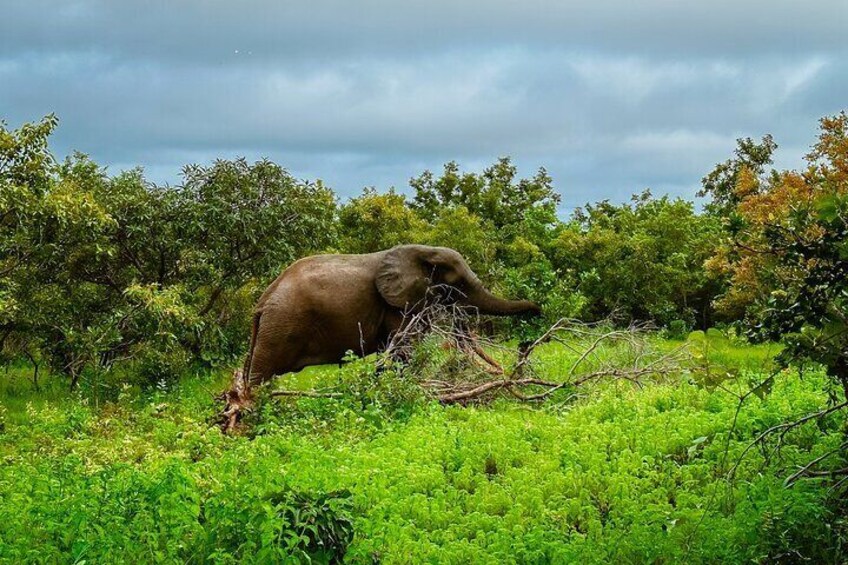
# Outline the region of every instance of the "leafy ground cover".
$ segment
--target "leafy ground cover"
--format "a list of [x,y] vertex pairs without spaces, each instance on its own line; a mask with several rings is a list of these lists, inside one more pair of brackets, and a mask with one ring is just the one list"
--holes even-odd
[[[639,388],[628,382],[601,382],[576,390],[563,390],[541,407],[503,399],[484,406],[446,407],[427,401],[392,374],[374,378],[367,359],[344,367],[311,368],[286,382],[301,387],[342,383],[346,394],[339,398],[266,399],[255,418],[252,437],[226,437],[208,423],[216,408],[211,392],[223,389],[227,375],[195,375],[166,391],[141,392],[127,385],[101,396],[30,390],[27,367],[12,368],[0,381],[0,561],[45,563],[178,562],[314,562],[581,563],[757,562],[766,561],[837,563],[846,560],[846,525],[833,490],[821,483],[801,481],[787,489],[783,481],[798,465],[843,443],[845,423],[838,414],[789,432],[780,451],[750,449],[730,481],[725,479],[753,438],[772,425],[819,409],[827,404],[827,378],[818,372],[785,371],[777,375],[770,390],[749,396],[740,409],[737,397],[768,376],[775,347],[742,345],[713,334],[690,337],[696,365],[709,372],[689,370]],[[573,358],[559,343],[542,350],[537,369],[545,378],[554,378]],[[662,347],[672,349],[683,342],[656,341]]]

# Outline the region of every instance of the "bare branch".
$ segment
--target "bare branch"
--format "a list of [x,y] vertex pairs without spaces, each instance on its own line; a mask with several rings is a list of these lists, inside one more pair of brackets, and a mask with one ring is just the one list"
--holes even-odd
[[[536,402],[544,400],[563,388],[574,388],[600,378],[621,379],[641,387],[641,379],[651,376],[664,376],[679,370],[681,361],[689,353],[685,345],[664,355],[652,350],[644,335],[651,326],[634,324],[624,329],[608,329],[611,325],[609,321],[589,324],[566,318],[560,319],[533,341],[520,344],[516,353],[481,339],[470,329],[472,323],[467,313],[458,308],[438,304],[410,314],[402,328],[393,338],[388,351],[403,359],[408,357],[397,353],[406,351],[426,335],[437,335],[449,348],[463,353],[473,365],[498,378],[479,380],[480,375],[471,371],[452,378],[420,379],[419,384],[442,403],[465,403],[479,400],[497,393],[506,393],[521,401]],[[532,375],[533,357],[539,347],[550,342],[563,343],[577,358],[562,370],[562,381],[543,380]],[[510,371],[506,371],[484,350],[484,345],[491,349],[498,349],[517,358]],[[622,347],[626,351],[627,363],[616,364],[604,359],[600,352],[608,347]],[[584,368],[591,361],[595,365],[594,369],[586,372]],[[528,386],[537,389],[526,393]]]
[[312,390],[276,390],[269,393],[274,397],[282,396],[293,397],[324,398],[334,398],[343,396],[343,394],[338,392],[324,392]]
[[827,475],[838,474],[842,471],[828,471],[822,472],[810,470],[825,459],[834,454],[842,452],[848,447],[848,442],[846,442],[834,449],[823,454],[804,465],[795,473],[786,479],[784,485],[789,486],[795,483],[798,479],[803,477],[822,476],[821,473]]
[[774,448],[777,449],[788,432],[811,420],[820,419],[832,413],[848,407],[848,400],[828,408],[805,415],[797,420],[790,422],[785,422],[768,428],[759,435],[745,448],[727,474],[728,478],[732,479],[745,456],[754,447],[762,443],[768,437],[775,433],[780,432],[778,436],[778,445]]

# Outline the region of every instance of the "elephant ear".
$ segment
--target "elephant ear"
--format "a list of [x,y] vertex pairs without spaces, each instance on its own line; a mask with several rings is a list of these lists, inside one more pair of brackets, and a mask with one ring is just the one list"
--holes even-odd
[[395,247],[388,251],[377,271],[376,282],[377,289],[385,300],[391,305],[399,308],[412,307],[423,301],[430,286],[434,266],[428,261],[430,253],[427,247],[415,245],[404,245]]

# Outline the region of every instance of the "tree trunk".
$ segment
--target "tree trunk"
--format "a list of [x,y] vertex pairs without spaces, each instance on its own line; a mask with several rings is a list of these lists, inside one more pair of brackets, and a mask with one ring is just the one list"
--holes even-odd
[[72,392],[77,388],[79,377],[79,372],[72,368],[71,370],[71,374],[70,391]]

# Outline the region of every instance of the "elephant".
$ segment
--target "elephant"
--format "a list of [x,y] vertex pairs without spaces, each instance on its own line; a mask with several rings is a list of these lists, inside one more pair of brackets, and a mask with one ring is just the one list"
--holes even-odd
[[399,245],[390,249],[366,254],[338,254],[309,256],[294,262],[265,290],[255,307],[248,355],[241,373],[241,392],[231,394],[230,404],[239,405],[239,399],[254,386],[270,380],[273,376],[298,371],[308,366],[341,362],[349,350],[364,356],[384,349],[393,335],[400,329],[409,313],[421,310],[432,296],[484,315],[538,315],[541,311],[538,305],[528,300],[508,300],[495,296],[485,288],[460,253],[450,248],[419,245]]

